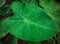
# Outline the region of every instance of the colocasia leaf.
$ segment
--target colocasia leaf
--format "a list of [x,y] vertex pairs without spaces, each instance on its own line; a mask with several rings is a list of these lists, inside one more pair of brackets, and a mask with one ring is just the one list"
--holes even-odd
[[41,41],[49,39],[56,34],[57,30],[55,23],[51,17],[46,13],[44,12],[45,11],[36,5],[34,4],[26,4],[19,2],[13,2],[11,6],[12,10],[14,14],[15,15],[2,21],[2,23],[6,26],[9,31],[9,33],[10,33],[18,38],[25,40],[32,41]]

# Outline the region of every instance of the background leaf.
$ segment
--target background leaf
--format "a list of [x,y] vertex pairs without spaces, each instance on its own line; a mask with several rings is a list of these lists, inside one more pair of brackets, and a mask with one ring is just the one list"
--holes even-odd
[[0,0],[0,9],[6,2],[6,0]]
[[5,5],[4,7],[0,8],[0,16],[3,16],[9,13],[10,11],[10,5]]
[[54,19],[57,25],[58,31],[60,31],[60,1],[58,0],[45,0],[47,1],[43,0],[40,0],[40,5],[42,5],[46,13],[52,17],[53,19],[53,21]]
[[0,22],[0,39],[1,39],[8,33],[7,28],[1,23],[1,19]]

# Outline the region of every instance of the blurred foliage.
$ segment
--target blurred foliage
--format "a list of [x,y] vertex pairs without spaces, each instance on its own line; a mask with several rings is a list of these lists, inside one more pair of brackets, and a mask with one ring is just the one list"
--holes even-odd
[[6,2],[6,0],[0,0],[0,9]]
[[3,15],[9,14],[10,10],[10,6],[8,5],[3,6],[5,7],[0,8],[0,16],[5,16]]
[[18,39],[15,37],[9,34],[7,34],[3,39],[2,37],[3,44],[18,44]]

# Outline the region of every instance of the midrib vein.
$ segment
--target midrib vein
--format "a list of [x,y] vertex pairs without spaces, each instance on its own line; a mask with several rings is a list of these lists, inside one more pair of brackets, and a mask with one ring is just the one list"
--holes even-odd
[[45,29],[52,29],[50,28],[45,27],[47,26],[43,26],[33,22],[26,19],[24,19],[24,22],[28,24],[32,24]]

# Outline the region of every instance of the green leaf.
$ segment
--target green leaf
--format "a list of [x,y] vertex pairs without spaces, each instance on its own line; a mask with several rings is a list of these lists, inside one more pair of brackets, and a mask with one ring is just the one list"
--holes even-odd
[[10,11],[10,5],[6,5],[2,8],[0,8],[0,16],[3,16],[9,13]]
[[6,28],[1,22],[0,20],[0,39],[4,37],[8,32]]
[[28,3],[32,4],[36,4],[37,2],[37,0],[22,0],[23,3],[30,4]]
[[9,33],[10,33],[18,38],[25,40],[32,41],[41,41],[46,40],[52,38],[52,36],[54,36],[56,34],[57,30],[55,23],[49,15],[44,12],[45,11],[36,5],[34,4],[26,4],[18,2],[13,2],[11,6],[12,10],[13,10],[14,16],[13,16],[2,21],[2,23],[6,26],[9,31]]
[[[0,39],[4,37],[8,32],[7,26],[6,28],[2,23],[2,20],[0,20]],[[10,5],[6,5],[2,8],[0,8],[0,17],[5,15],[8,14],[10,10],[8,9],[10,9],[9,6]]]
[[6,2],[6,0],[0,0],[0,9]]
[[51,16],[56,23],[57,25],[58,31],[60,31],[60,3],[56,2],[59,0],[55,1],[57,0],[45,0],[47,1],[43,0],[40,0],[40,5],[42,5],[46,13]]
[[[2,22],[2,20],[0,20],[0,39],[4,37],[8,32],[8,31],[7,27],[4,26]],[[0,8],[0,17],[5,15],[9,13],[10,13],[10,6],[8,5],[6,5],[2,8]]]

